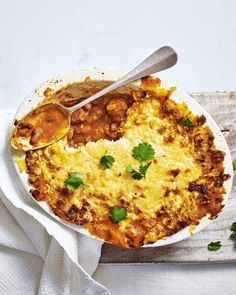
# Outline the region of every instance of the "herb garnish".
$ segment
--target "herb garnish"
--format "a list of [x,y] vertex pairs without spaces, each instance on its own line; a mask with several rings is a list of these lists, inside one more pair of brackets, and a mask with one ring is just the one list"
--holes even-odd
[[230,236],[230,238],[236,240],[236,231],[233,231]]
[[196,126],[189,118],[185,118],[182,122],[183,125],[186,126],[191,127],[195,127]]
[[236,222],[233,222],[230,228],[231,231],[236,231]]
[[79,187],[79,186],[83,184],[84,186],[83,177],[80,173],[76,172],[72,172],[70,175],[64,182],[66,185],[66,186],[69,191],[73,191]]
[[222,246],[220,241],[216,241],[218,242],[212,242],[208,244],[208,250],[211,251],[215,251],[219,250]]
[[236,172],[236,160],[235,158],[232,162],[234,172],[235,170]]
[[127,212],[125,208],[121,207],[115,207],[111,209],[109,213],[110,218],[112,219],[113,223],[117,223],[126,218],[127,214]]
[[230,228],[230,229],[232,232],[230,236],[230,238],[236,240],[236,222],[233,222]]
[[100,164],[106,169],[110,169],[113,165],[115,161],[115,158],[113,156],[109,155],[107,155],[105,154],[100,160]]
[[144,177],[146,177],[147,170],[151,164],[151,162],[150,162],[145,165],[140,165],[138,171],[134,169],[131,165],[127,166],[126,170],[128,170],[126,171],[132,174],[132,178],[137,179],[135,180],[139,180],[143,178]]
[[146,143],[142,143],[137,146],[133,148],[132,153],[133,158],[134,158],[139,161],[152,160],[155,154],[155,150],[154,149],[150,144],[145,142]]

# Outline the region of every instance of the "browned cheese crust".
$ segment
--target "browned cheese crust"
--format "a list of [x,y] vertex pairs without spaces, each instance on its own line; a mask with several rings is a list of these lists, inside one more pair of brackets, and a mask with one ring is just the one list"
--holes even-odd
[[[191,178],[184,187],[178,186],[179,182],[191,172],[188,168],[183,169],[174,165],[170,166],[165,174],[168,184],[163,186],[162,196],[158,196],[162,201],[164,205],[157,208],[153,215],[146,212],[141,205],[146,195],[142,183],[137,180],[133,180],[123,172],[117,174],[117,178],[135,182],[136,191],[132,191],[132,197],[126,198],[125,194],[121,193],[112,199],[108,194],[97,193],[92,190],[92,180],[88,187],[80,187],[75,199],[75,192],[69,191],[63,183],[59,186],[54,185],[53,179],[59,177],[63,167],[53,162],[55,151],[53,147],[27,152],[26,156],[27,172],[29,176],[29,180],[33,187],[31,192],[36,201],[46,201],[50,206],[55,214],[64,220],[83,226],[92,234],[108,242],[121,247],[130,248],[137,248],[174,234],[189,225],[197,225],[204,216],[209,215],[212,220],[221,211],[225,192],[224,183],[231,176],[225,174],[223,163],[225,154],[214,147],[214,137],[210,129],[204,125],[206,120],[204,116],[196,116],[185,106],[180,105],[169,97],[174,89],[167,90],[160,88],[156,90],[160,83],[160,79],[149,77],[142,80],[141,88],[124,87],[121,93],[114,92],[99,99],[77,111],[72,116],[72,125],[66,139],[67,145],[78,150],[86,144],[100,140],[116,141],[123,136],[126,122],[135,112],[141,112],[140,116],[135,118],[131,123],[136,126],[142,125],[142,107],[146,100],[159,105],[157,117],[167,123],[157,128],[153,122],[149,122],[149,128],[156,131],[156,137],[161,138],[164,148],[175,148],[176,138],[182,138],[182,148],[191,147],[191,153],[193,161],[199,172],[197,179]],[[110,83],[106,82],[98,82],[88,80],[82,83],[75,83],[67,86],[54,93],[49,88],[45,93],[45,102],[59,101],[65,106],[72,106]],[[113,223],[109,216],[109,212],[114,206],[126,208],[129,217],[122,223]],[[152,171],[161,160],[155,157],[146,180],[150,179]],[[41,165],[41,160],[51,174],[51,179],[46,177]],[[186,126],[182,123],[188,117],[196,127]],[[176,196],[182,200],[180,206],[172,207]],[[90,175],[93,171],[87,175],[88,182]],[[159,180],[157,175],[156,181],[157,185]],[[186,201],[182,201],[185,195]]]

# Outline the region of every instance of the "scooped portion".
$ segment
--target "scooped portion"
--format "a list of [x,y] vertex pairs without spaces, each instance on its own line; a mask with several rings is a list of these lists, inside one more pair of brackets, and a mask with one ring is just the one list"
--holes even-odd
[[15,122],[15,128],[12,133],[11,142],[12,147],[19,150],[24,150],[24,151],[37,149],[45,146],[60,139],[66,134],[69,129],[70,125],[70,119],[69,114],[66,109],[57,104],[53,104],[49,103],[41,106],[32,111],[22,119]]
[[[124,86],[101,97],[79,109],[75,111],[71,114],[71,127],[67,135],[69,146],[78,147],[91,141],[94,142],[100,139],[114,140],[115,141],[119,139],[122,135],[122,127],[123,127],[127,117],[127,112],[134,102],[145,97],[145,91],[134,85],[127,85],[129,86]],[[96,93],[100,90],[108,86],[113,82],[109,81],[93,81],[88,79],[82,83],[77,82],[67,85],[53,93],[51,89],[46,90],[45,102],[58,102],[65,107],[69,107],[73,106]]]

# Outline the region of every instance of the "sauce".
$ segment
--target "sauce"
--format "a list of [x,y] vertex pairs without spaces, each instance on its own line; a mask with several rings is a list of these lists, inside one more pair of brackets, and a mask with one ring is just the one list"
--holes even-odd
[[69,126],[68,115],[66,111],[56,105],[51,104],[47,104],[39,107],[31,112],[25,117],[21,120],[15,123],[16,127],[13,133],[12,140],[12,145],[23,149],[22,143],[22,139],[34,147],[39,147],[43,144],[49,143],[59,139],[66,133]]
[[73,112],[71,116],[71,128],[68,137],[70,145],[77,146],[81,144],[85,144],[90,141],[96,141],[100,139],[116,140],[120,138],[122,134],[119,130],[122,124],[126,119],[127,115],[126,113],[128,109],[132,104],[134,100],[132,96],[127,94],[111,94],[100,98],[84,107]]

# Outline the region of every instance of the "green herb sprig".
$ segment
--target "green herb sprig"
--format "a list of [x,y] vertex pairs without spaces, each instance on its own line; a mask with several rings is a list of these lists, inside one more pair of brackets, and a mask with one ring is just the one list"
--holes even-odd
[[109,155],[107,155],[105,154],[100,160],[100,164],[106,169],[110,169],[113,165],[115,161],[115,158],[113,156]]
[[109,215],[111,219],[114,222],[112,223],[117,223],[125,219],[127,215],[127,212],[125,208],[121,207],[115,207],[110,210]]
[[65,183],[67,188],[69,191],[73,191],[77,189],[80,185],[85,185],[85,183],[84,183],[82,174],[81,174],[78,172],[72,172],[70,175],[64,182]]
[[183,125],[189,127],[195,127],[196,126],[194,122],[192,122],[189,118],[185,118],[182,122]]
[[155,154],[155,150],[154,149],[149,143],[145,142],[146,143],[141,143],[137,146],[135,146],[132,150],[132,154],[133,158],[134,158],[139,161],[148,161],[152,160]]
[[236,240],[236,222],[233,222],[230,228],[231,232],[232,232],[230,236],[231,239]]
[[222,246],[221,242],[219,241],[215,242],[212,242],[208,244],[208,250],[211,251],[215,251],[219,250]]
[[132,174],[132,178],[138,180],[142,179],[144,177],[145,179],[147,171],[147,170],[151,164],[153,162],[150,162],[145,165],[140,165],[138,170],[136,170],[130,165],[128,165],[126,169],[127,171],[128,172]]
[[235,170],[236,172],[236,160],[235,158],[232,162],[234,172]]

